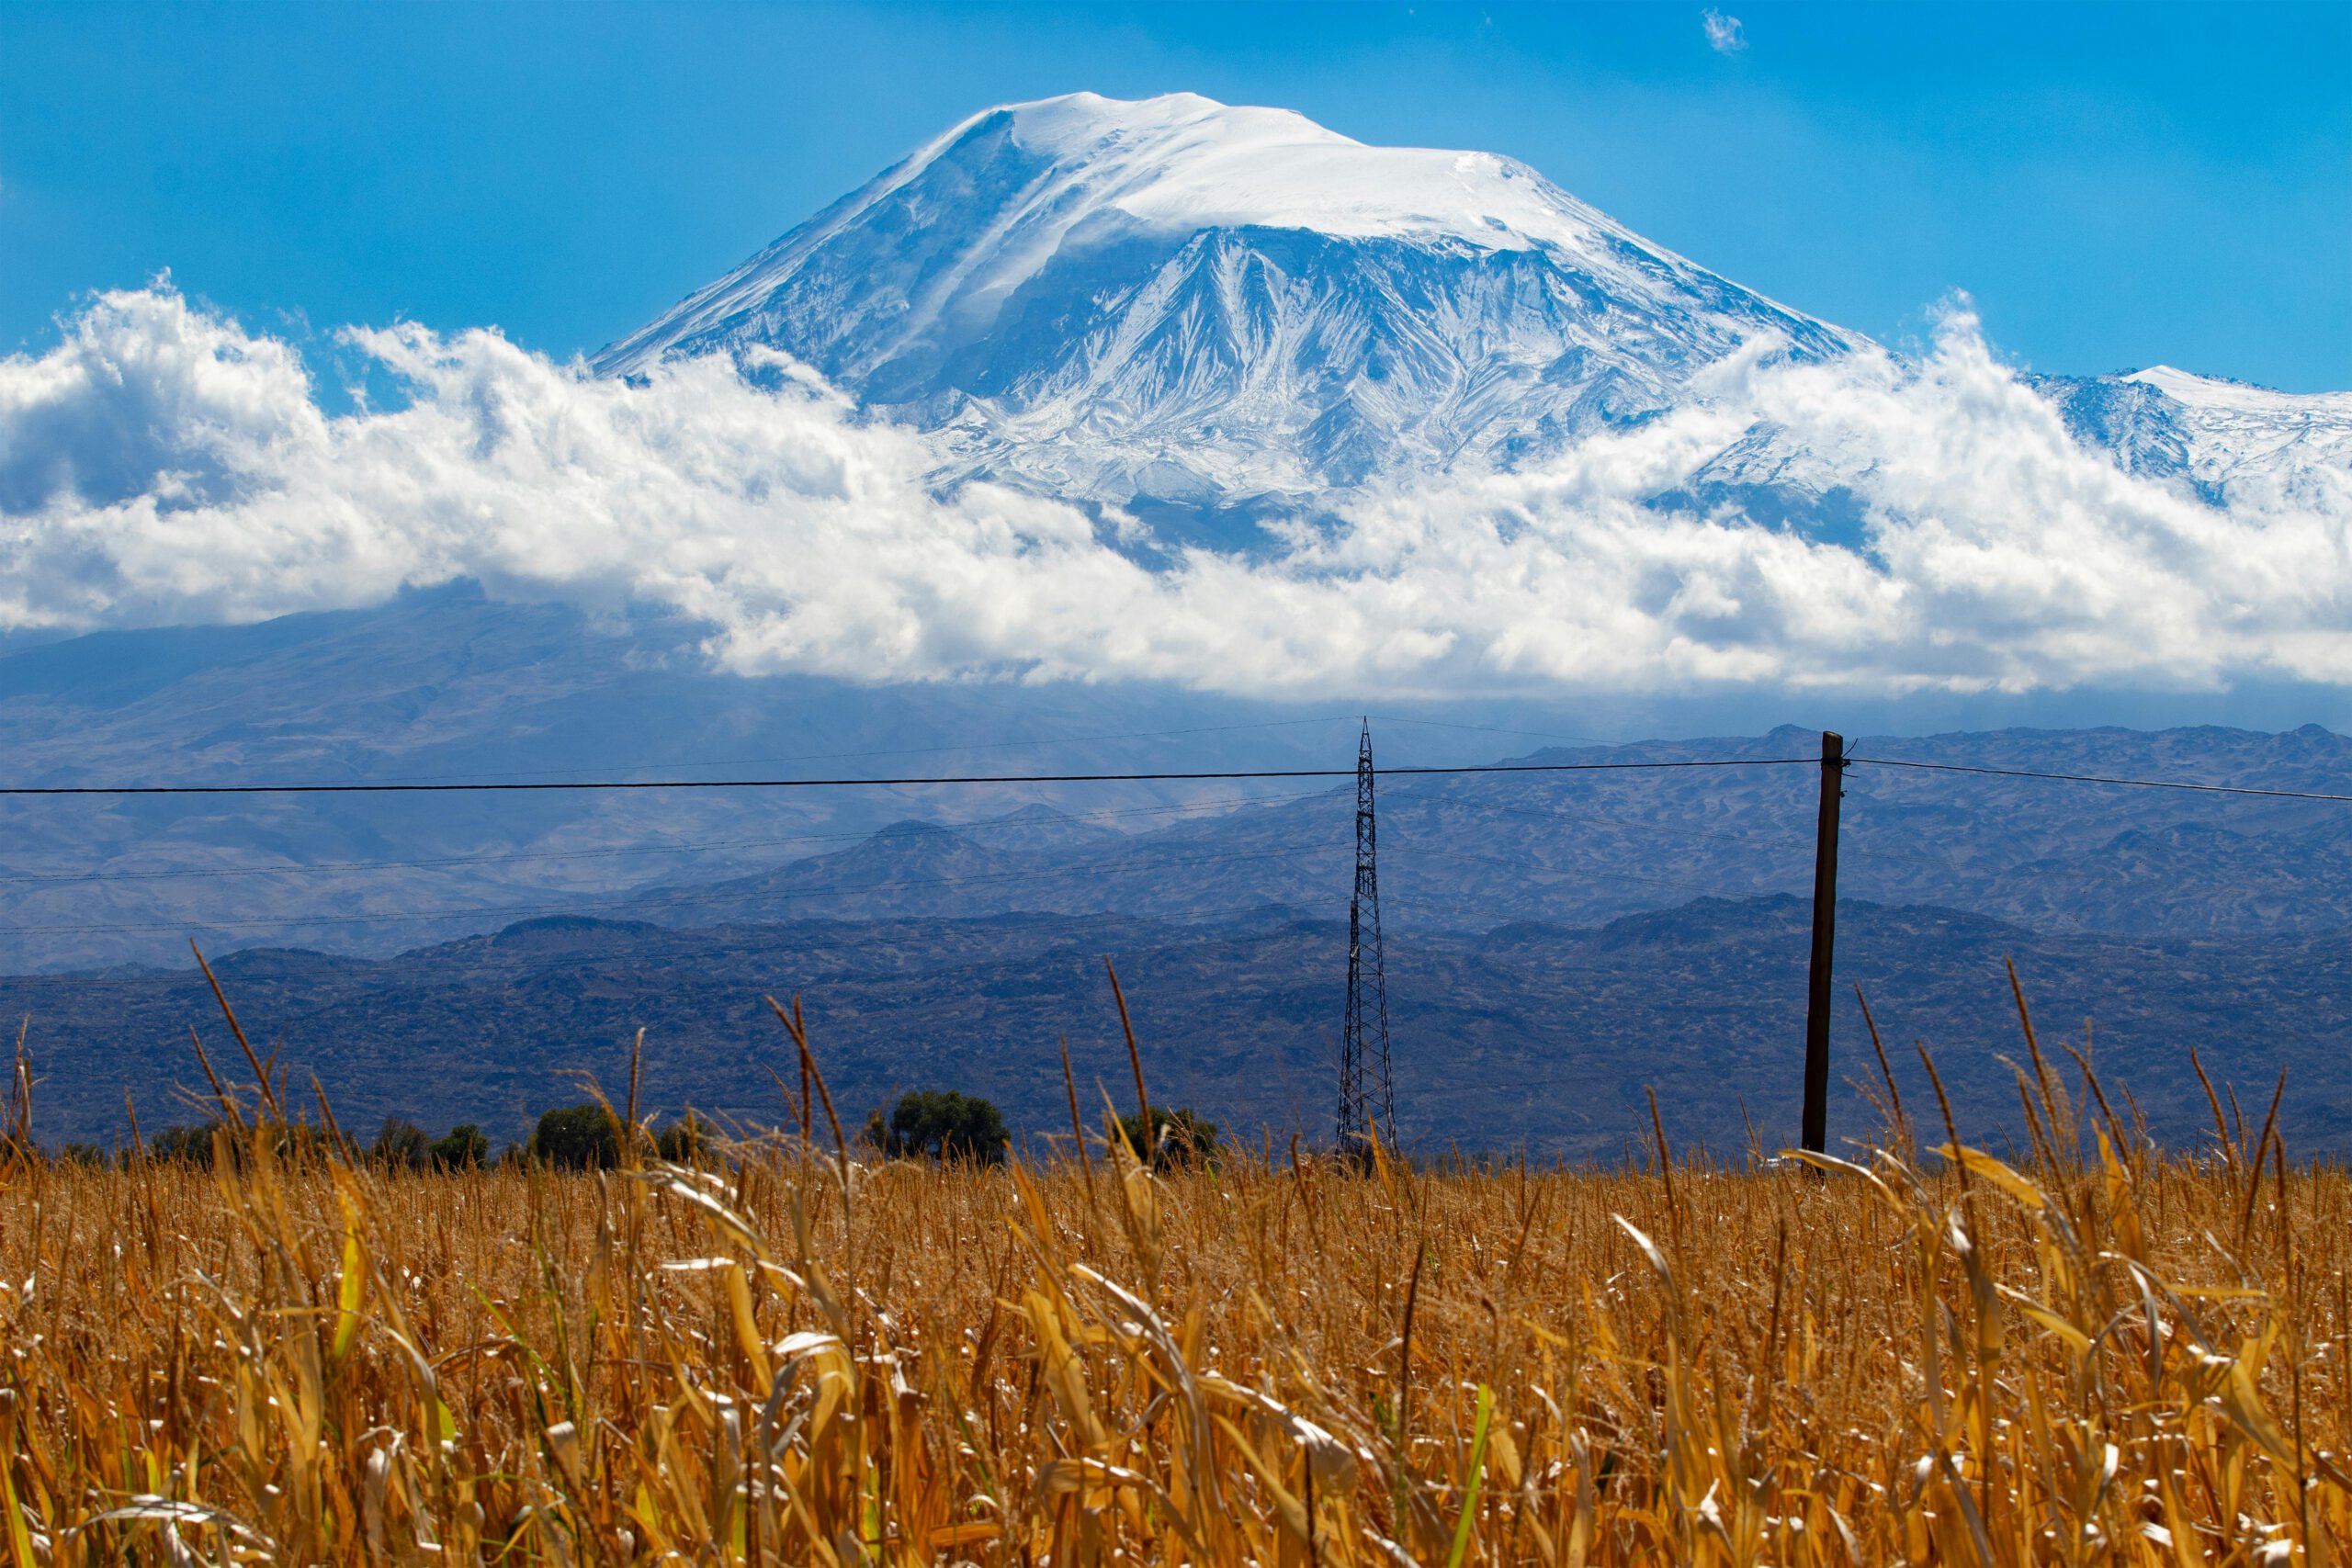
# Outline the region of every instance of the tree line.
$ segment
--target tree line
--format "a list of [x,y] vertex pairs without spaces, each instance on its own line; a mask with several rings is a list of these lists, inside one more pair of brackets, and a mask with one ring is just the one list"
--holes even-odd
[[[389,1116],[363,1154],[369,1162],[388,1170],[423,1172],[534,1165],[566,1170],[605,1169],[620,1164],[622,1121],[608,1105],[594,1100],[545,1111],[526,1139],[494,1152],[492,1141],[478,1123],[459,1122],[437,1138],[410,1120]],[[1004,1163],[1012,1138],[1001,1112],[990,1100],[949,1089],[904,1093],[887,1110],[873,1112],[858,1141],[883,1157],[993,1165]],[[1149,1118],[1132,1112],[1116,1119],[1117,1133],[1138,1156],[1157,1167],[1213,1161],[1218,1150],[1217,1126],[1187,1109],[1150,1108]],[[650,1134],[650,1152],[665,1160],[691,1164],[712,1152],[712,1128],[690,1111]],[[150,1158],[209,1167],[214,1156],[213,1129],[208,1125],[174,1125],[153,1135],[145,1151]],[[63,1160],[96,1165],[130,1160],[129,1152],[113,1156],[93,1143],[68,1143],[59,1152]],[[322,1154],[328,1142],[323,1133],[303,1126],[287,1129],[288,1145],[315,1145]]]

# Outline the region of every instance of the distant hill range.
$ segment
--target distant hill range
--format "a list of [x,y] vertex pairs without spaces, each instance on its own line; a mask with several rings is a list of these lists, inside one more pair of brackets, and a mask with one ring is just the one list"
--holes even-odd
[[[642,918],[669,925],[1052,912],[1204,920],[1269,903],[1320,914],[1345,908],[1352,795],[1340,779],[776,792],[0,800],[0,973],[122,963],[184,964],[190,935],[219,950],[266,942],[383,955],[547,914]],[[380,610],[289,618],[260,626],[99,634],[0,656],[0,732],[8,735],[11,783],[582,780],[1116,772],[1352,766],[1354,715],[1124,687],[855,687],[813,679],[717,676],[690,659],[692,630],[665,622],[604,624],[563,606],[511,606],[450,592],[412,595]],[[1846,890],[1876,901],[1966,909],[2053,933],[2198,938],[2304,933],[2352,925],[2352,816],[2342,806],[1857,768],[1846,804]],[[1815,770],[1805,766],[1389,780],[1381,797],[1389,919],[1399,930],[1473,933],[1512,919],[1582,924],[1711,896],[1752,897],[1809,888]],[[2352,739],[2310,726],[2283,735],[2219,728],[2016,730],[1849,740],[1857,754],[2340,793],[2352,777]],[[1813,731],[1620,745],[1558,744],[1477,727],[1477,710],[1404,705],[1374,724],[1379,754],[1391,763],[1812,757]],[[1573,720],[1505,712],[1525,728]]]
[[[0,812],[0,895],[10,953],[0,1006],[29,1019],[49,1134],[114,1129],[128,1088],[150,1120],[190,1071],[185,1027],[214,1029],[185,941],[219,957],[251,1024],[365,1116],[515,1119],[648,1026],[667,1098],[761,1116],[773,1039],[761,992],[804,992],[846,1099],[946,1080],[1001,1096],[1026,1127],[1051,1122],[1056,1036],[1107,1041],[1099,956],[1114,954],[1136,991],[1169,1090],[1244,1126],[1319,1128],[1341,977],[1353,793],[1335,780],[798,793],[11,800]],[[1800,1006],[1816,779],[1814,731],[1600,747],[1493,734],[1459,708],[1376,718],[1375,739],[1391,761],[1800,759],[1788,766],[1386,779],[1380,833],[1401,1074],[1412,1078],[1413,1137],[1591,1152],[1622,1135],[1626,1096],[1657,1083],[1675,1127],[1723,1147],[1743,1096],[1769,1134]],[[620,733],[639,770],[703,777],[1148,770],[1158,766],[1348,766],[1355,716],[1074,688],[861,691],[813,681],[738,681],[662,660],[666,623],[623,625],[449,593],[256,627],[94,636],[0,656],[0,715],[25,781],[632,777],[610,755]],[[2352,886],[2352,811],[2329,804],[1857,767],[1845,803],[1846,970],[1872,992],[1898,1059],[1923,1035],[1988,1116],[2006,1105],[1993,1053],[2016,1046],[2000,957],[2015,955],[2053,1037],[2088,1017],[2162,1128],[2194,1131],[2183,1053],[2193,1043],[2242,1089],[2293,1063],[2297,1134],[2334,1141]],[[2352,739],[2311,726],[2295,731],[2072,729],[1850,739],[1859,755],[2344,793]],[[1841,1072],[1867,1061],[1843,1011]]]
[[[1028,915],[983,919],[894,919],[679,929],[558,916],[377,961],[264,949],[225,956],[216,966],[248,1030],[280,1052],[298,1087],[317,1074],[345,1126],[367,1134],[390,1113],[441,1129],[464,1120],[518,1139],[538,1111],[582,1098],[582,1074],[619,1090],[634,1031],[646,1028],[644,1106],[671,1115],[688,1103],[753,1128],[790,1124],[773,1071],[797,1082],[790,1043],[762,997],[799,995],[836,1104],[852,1123],[902,1089],[953,1087],[997,1100],[1024,1138],[1047,1139],[1069,1130],[1057,1042],[1068,1036],[1086,1115],[1098,1124],[1104,1096],[1130,1107],[1126,1060],[1102,960],[1112,957],[1127,991],[1156,1103],[1190,1105],[1247,1141],[1329,1143],[1346,941],[1344,919],[1272,908],[1205,922]],[[1592,927],[1516,921],[1479,935],[1396,933],[1388,949],[1399,1134],[1419,1151],[1526,1149],[1541,1156],[1612,1158],[1647,1136],[1646,1089],[1656,1089],[1669,1136],[1733,1158],[1794,1141],[1809,900],[1708,897]],[[2292,1074],[2281,1123],[2295,1154],[2352,1148],[2346,934],[2163,941],[2041,934],[1983,916],[1854,901],[1842,908],[1833,1132],[1868,1136],[1874,1118],[1849,1084],[1877,1081],[1876,1060],[1849,983],[1868,993],[1908,1110],[1934,1116],[1915,1041],[1930,1046],[1968,1136],[2023,1141],[2007,1060],[2027,1061],[2003,964],[2016,962],[2047,1053],[2066,1071],[2092,1017],[2094,1054],[2122,1113],[2126,1086],[2160,1139],[2188,1147],[2211,1123],[2188,1051],[2257,1119],[2282,1066]],[[186,972],[0,980],[0,1007],[32,1018],[37,1124],[48,1138],[119,1136],[129,1096],[147,1129],[196,1115],[173,1087],[202,1083],[187,1032],[193,1022],[219,1062],[238,1060],[201,977]]]

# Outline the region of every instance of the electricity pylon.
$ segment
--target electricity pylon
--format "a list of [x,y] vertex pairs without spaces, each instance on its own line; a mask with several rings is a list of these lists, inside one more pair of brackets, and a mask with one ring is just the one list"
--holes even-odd
[[1395,1147],[1388,1027],[1376,863],[1375,774],[1367,717],[1361,737],[1357,777],[1355,881],[1351,903],[1346,1007],[1341,1046],[1337,1134],[1340,1155],[1368,1160],[1374,1133],[1384,1145]]

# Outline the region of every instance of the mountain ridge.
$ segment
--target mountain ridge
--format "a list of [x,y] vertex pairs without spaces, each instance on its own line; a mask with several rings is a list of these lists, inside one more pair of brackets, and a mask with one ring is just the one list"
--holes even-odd
[[[786,1121],[768,1066],[788,1069],[792,1046],[761,997],[796,993],[845,1122],[910,1089],[953,1087],[999,1101],[1018,1134],[1067,1128],[1059,1037],[1084,1088],[1124,1083],[1129,1067],[1102,955],[1113,953],[1158,1101],[1193,1106],[1246,1143],[1329,1127],[1331,1035],[1342,1003],[1346,921],[1270,910],[1206,925],[1046,916],[760,923],[677,930],[542,921],[379,959],[256,950],[226,960],[218,972],[247,1027],[266,1031],[299,1074],[315,1073],[346,1127],[397,1114],[439,1128],[464,1120],[519,1140],[540,1111],[579,1098],[581,1074],[612,1085],[631,1075],[631,1039],[644,1028],[642,1109],[699,1111],[752,1128]],[[1649,1129],[1648,1088],[1677,1146],[1792,1143],[1810,900],[1709,897],[1600,924],[1514,923],[1472,938],[1393,935],[1386,951],[1399,1133],[1417,1151],[1524,1149],[1546,1156],[1606,1157]],[[2298,1085],[2279,1126],[2297,1157],[2352,1147],[2352,1070],[2337,1045],[2346,1022],[2337,929],[2284,940],[2193,942],[2054,936],[1944,908],[1840,899],[1839,996],[1860,985],[1883,1029],[1928,1043],[1959,1122],[1973,1142],[2019,1136],[2010,1059],[2021,1053],[2006,965],[2013,962],[2048,1043],[2089,1016],[2103,1078],[2128,1086],[2156,1138],[2191,1148],[2206,1127],[2206,1101],[2186,1058],[2193,1045],[2217,1082],[2260,1085],[2288,1066]],[[209,986],[194,969],[131,976],[0,976],[0,1004],[35,1019],[28,1040],[35,1070],[70,1060],[74,1072],[42,1081],[37,1125],[45,1140],[120,1136],[126,1090],[150,1133],[199,1100],[171,1091],[199,1081],[187,1028],[219,1014]],[[1876,1077],[1861,1010],[1842,1003],[1833,1012],[1833,1123],[1842,1138],[1875,1125],[1855,1084]],[[1933,1102],[1923,1066],[1906,1051],[1893,1065],[1905,1098]]]

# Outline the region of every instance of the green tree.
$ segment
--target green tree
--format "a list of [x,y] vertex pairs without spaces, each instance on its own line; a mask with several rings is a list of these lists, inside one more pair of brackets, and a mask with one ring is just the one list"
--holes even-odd
[[548,1111],[540,1117],[526,1151],[532,1158],[560,1168],[585,1169],[617,1165],[620,1143],[613,1114],[603,1105],[592,1102]]
[[430,1149],[430,1160],[435,1167],[446,1169],[465,1169],[489,1165],[491,1157],[491,1144],[477,1124],[469,1122],[457,1125],[446,1135],[433,1143]]
[[1118,1123],[1130,1147],[1155,1168],[1196,1163],[1212,1165],[1219,1148],[1216,1124],[1197,1116],[1191,1109],[1171,1110],[1156,1106],[1150,1110],[1151,1127],[1147,1131],[1141,1113],[1121,1115]]
[[60,1148],[58,1158],[62,1162],[90,1167],[102,1167],[110,1163],[107,1153],[97,1145],[85,1142],[68,1142]]
[[166,1128],[155,1134],[151,1143],[152,1155],[157,1159],[177,1161],[209,1168],[213,1163],[214,1146],[211,1127],[177,1125]]
[[419,1126],[403,1119],[387,1116],[370,1149],[371,1158],[390,1169],[422,1169],[429,1160],[433,1145],[429,1135]]
[[869,1121],[865,1131],[865,1140],[892,1157],[924,1156],[941,1160],[965,1160],[991,1165],[1002,1163],[1009,1136],[1000,1110],[989,1100],[951,1090],[909,1093],[892,1106],[887,1123],[878,1111]]
[[707,1153],[707,1129],[690,1110],[685,1114],[661,1130],[655,1136],[655,1150],[661,1159],[679,1164],[695,1164]]

